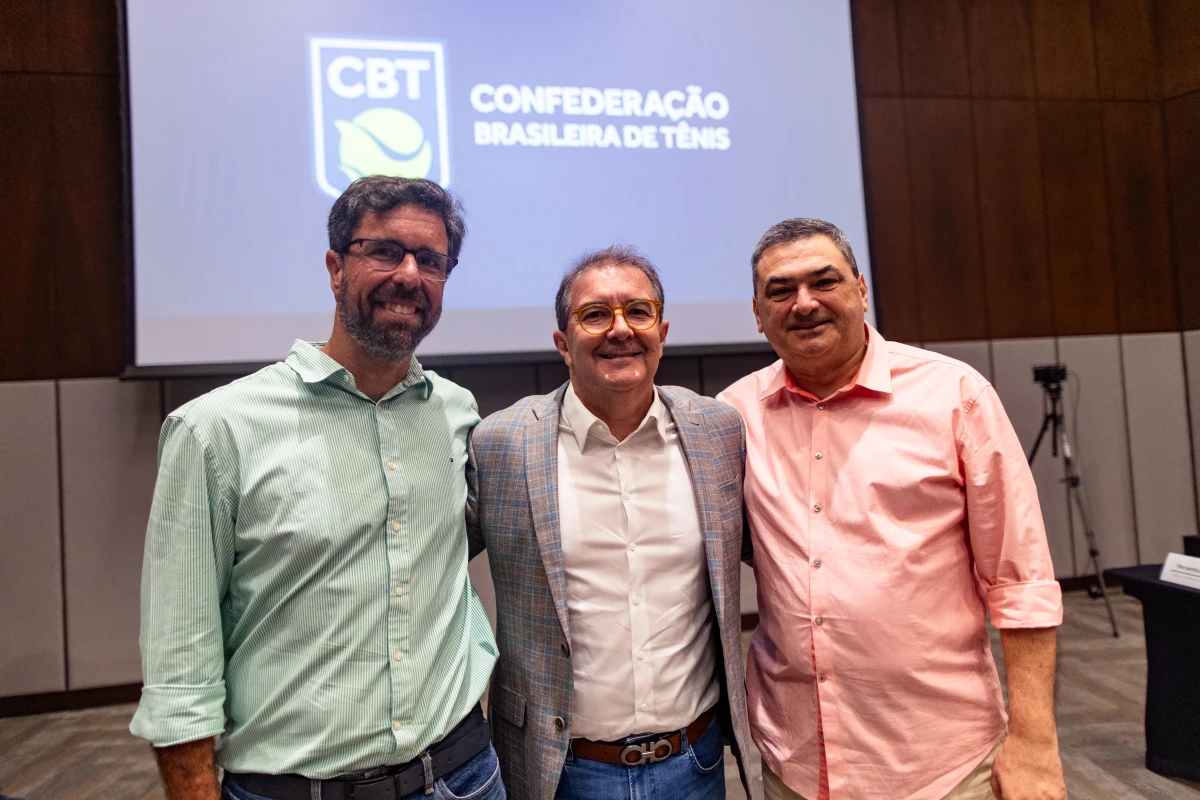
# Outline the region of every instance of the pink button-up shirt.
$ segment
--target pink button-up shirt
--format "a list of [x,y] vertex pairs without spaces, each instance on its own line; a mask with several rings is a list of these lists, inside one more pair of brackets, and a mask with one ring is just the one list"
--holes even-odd
[[855,381],[822,401],[797,387],[781,361],[742,379],[719,396],[743,413],[748,440],[745,494],[755,555],[759,621],[750,649],[747,677],[751,728],[765,763],[785,784],[805,797],[817,798],[821,756],[817,721],[820,706],[830,798],[940,799],[973,770],[1001,738],[1006,721],[1001,690],[984,625],[986,611],[997,628],[1042,628],[1062,623],[1061,591],[1054,579],[1036,489],[1019,442],[992,386],[970,366],[938,354],[887,341],[868,325],[868,350]]

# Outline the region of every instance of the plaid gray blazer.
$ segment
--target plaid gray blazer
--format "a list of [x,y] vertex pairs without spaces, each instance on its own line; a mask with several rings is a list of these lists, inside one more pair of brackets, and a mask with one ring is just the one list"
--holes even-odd
[[[468,525],[472,557],[486,545],[497,599],[499,660],[491,681],[489,711],[495,745],[509,797],[515,800],[553,800],[568,746],[573,692],[565,577],[562,555],[557,486],[559,415],[566,384],[550,395],[528,397],[480,422],[470,437]],[[665,405],[679,429],[680,441],[692,475],[707,557],[711,593],[719,637],[722,693],[718,714],[750,795],[744,758],[750,745],[741,643],[740,575],[743,541],[742,489],[745,447],[743,420],[734,409],[680,387],[659,387]]]

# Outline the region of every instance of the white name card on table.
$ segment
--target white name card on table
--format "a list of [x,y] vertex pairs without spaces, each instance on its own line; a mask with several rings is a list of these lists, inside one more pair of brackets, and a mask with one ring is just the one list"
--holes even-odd
[[1168,553],[1160,574],[1160,580],[1177,584],[1200,590],[1200,558],[1174,553]]

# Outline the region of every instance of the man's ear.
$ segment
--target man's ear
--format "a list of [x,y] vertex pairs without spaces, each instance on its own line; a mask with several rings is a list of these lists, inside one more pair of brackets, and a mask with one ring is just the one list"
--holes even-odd
[[757,296],[755,295],[752,299],[752,309],[756,320],[757,328],[759,333],[765,333],[762,324],[757,302]]
[[556,348],[562,357],[569,370],[572,366],[572,362],[565,333],[556,329],[553,333],[553,340]]
[[858,277],[859,288],[862,299],[864,312],[869,310],[868,289],[865,281],[865,277],[861,272]]
[[344,260],[334,250],[327,250],[325,258],[326,266],[330,276],[330,285],[335,295],[337,295],[343,278],[344,270]]

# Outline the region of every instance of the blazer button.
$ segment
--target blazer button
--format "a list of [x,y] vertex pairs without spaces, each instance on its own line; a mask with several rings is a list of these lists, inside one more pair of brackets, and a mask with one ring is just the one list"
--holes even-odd
[[564,642],[560,646],[561,649],[564,655],[570,657],[570,649],[568,644]]
[[560,717],[554,717],[553,723],[556,731],[562,732],[565,728],[565,721]]

